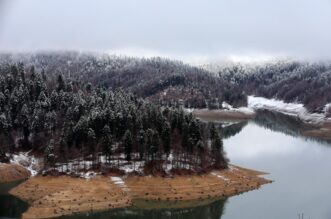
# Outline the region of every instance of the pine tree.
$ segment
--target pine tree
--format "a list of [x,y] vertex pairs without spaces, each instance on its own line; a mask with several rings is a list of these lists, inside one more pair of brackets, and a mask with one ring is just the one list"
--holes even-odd
[[54,151],[55,153],[54,146],[54,141],[52,138],[49,143],[44,152],[44,164],[45,162],[46,166],[48,166],[53,168],[55,165],[55,159],[56,159],[55,155]]
[[89,150],[89,153],[93,154],[92,155],[92,167],[94,167],[96,159],[96,154],[97,150],[96,145],[96,136],[95,131],[91,128],[89,128],[87,132],[87,142]]
[[123,138],[124,150],[127,162],[128,161],[132,160],[131,159],[131,155],[133,144],[133,140],[132,135],[130,130],[127,130],[124,135]]
[[18,69],[20,76],[21,79],[23,84],[25,85],[26,82],[25,77],[24,64],[23,63],[19,63],[18,65]]
[[223,153],[223,142],[218,133],[214,137],[214,138],[212,141],[212,150],[214,158],[214,166],[217,168],[225,168],[227,167],[227,163]]
[[65,84],[62,74],[59,74],[57,78],[57,90],[58,92],[64,90],[65,90]]
[[162,139],[163,143],[164,151],[166,154],[168,156],[170,152],[171,134],[170,131],[170,126],[169,122],[166,122],[163,127],[162,134]]
[[137,137],[138,149],[140,160],[142,160],[145,152],[145,132],[142,128],[142,126],[139,132]]
[[103,135],[101,142],[102,151],[103,153],[106,157],[106,162],[109,163],[110,158],[112,150],[112,137],[110,131],[110,129],[108,125],[105,125],[102,131]]

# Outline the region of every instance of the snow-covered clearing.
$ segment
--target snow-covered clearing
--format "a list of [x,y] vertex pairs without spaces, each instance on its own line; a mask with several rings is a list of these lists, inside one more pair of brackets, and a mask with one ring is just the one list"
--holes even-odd
[[330,118],[325,117],[325,114],[319,113],[311,113],[305,108],[303,104],[297,103],[285,103],[284,101],[275,99],[269,99],[262,97],[248,96],[248,107],[255,110],[262,109],[278,112],[289,115],[293,116],[297,116],[300,119],[305,122],[316,124],[326,121],[331,121]]

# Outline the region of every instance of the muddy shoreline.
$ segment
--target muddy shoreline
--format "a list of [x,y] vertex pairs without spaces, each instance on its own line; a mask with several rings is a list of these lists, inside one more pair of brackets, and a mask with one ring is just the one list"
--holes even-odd
[[192,112],[193,115],[202,119],[210,121],[225,120],[247,120],[254,119],[256,115],[256,113],[254,112],[245,112],[233,110],[217,110],[199,109],[194,109]]
[[329,141],[331,141],[331,122],[327,122],[323,123],[310,130],[303,131],[302,133],[304,136],[318,138]]
[[67,176],[39,176],[33,177],[11,190],[11,194],[29,203],[30,207],[22,216],[22,218],[50,218],[87,212],[92,212],[105,211],[111,209],[127,207],[134,205],[138,207],[144,203],[152,201],[157,208],[157,203],[171,202],[182,203],[185,207],[189,202],[197,203],[201,202],[204,203],[213,200],[231,196],[259,188],[263,185],[273,182],[260,176],[266,173],[264,173],[231,165],[229,169],[223,170],[216,170],[204,175],[176,176],[171,178],[146,176],[127,176],[123,177],[105,176],[98,176],[91,179],[74,178]]

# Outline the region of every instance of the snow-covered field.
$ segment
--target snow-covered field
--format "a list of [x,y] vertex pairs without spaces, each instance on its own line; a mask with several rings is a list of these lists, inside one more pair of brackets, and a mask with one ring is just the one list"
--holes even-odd
[[262,109],[279,112],[282,113],[293,116],[297,116],[300,119],[305,122],[316,124],[318,124],[325,121],[331,121],[330,118],[327,118],[324,113],[311,113],[305,108],[303,104],[297,103],[285,103],[284,101],[275,99],[269,99],[262,97],[248,96],[248,107],[255,110]]

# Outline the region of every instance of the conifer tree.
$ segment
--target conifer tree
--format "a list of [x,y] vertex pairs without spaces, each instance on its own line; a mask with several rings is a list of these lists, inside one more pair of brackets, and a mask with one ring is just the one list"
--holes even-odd
[[127,130],[124,135],[123,138],[124,149],[125,151],[126,160],[129,161],[131,160],[131,155],[133,144],[133,140],[132,135],[130,130]]

